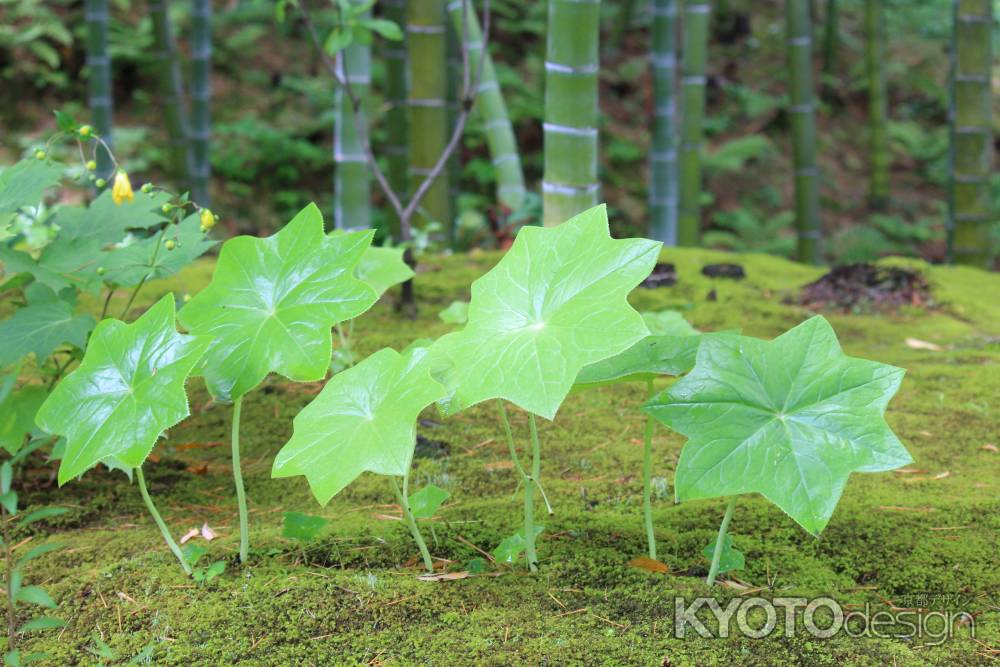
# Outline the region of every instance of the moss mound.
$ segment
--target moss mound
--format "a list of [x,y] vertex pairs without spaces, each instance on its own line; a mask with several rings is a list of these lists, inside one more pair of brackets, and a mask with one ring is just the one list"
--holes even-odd
[[[913,606],[916,594],[952,596],[940,605],[975,613],[975,640],[965,626],[946,642],[773,634],[766,639],[674,637],[674,598],[705,596],[703,547],[713,538],[723,511],[721,500],[673,505],[668,489],[655,504],[656,528],[666,575],[629,567],[628,561],[645,550],[641,516],[642,387],[609,387],[573,394],[552,423],[543,423],[543,480],[556,514],[544,518],[539,576],[502,568],[450,582],[417,581],[416,551],[383,478],[366,475],[323,509],[314,503],[303,480],[269,480],[271,458],[291,432],[291,418],[319,389],[274,378],[245,399],[243,434],[245,474],[251,506],[253,559],[245,568],[232,562],[238,539],[228,455],[228,408],[212,403],[199,380],[190,384],[194,417],[171,431],[147,466],[151,492],[177,535],[207,522],[218,534],[205,560],[227,559],[226,574],[204,585],[184,578],[124,475],[97,470],[57,491],[44,470],[34,471],[26,482],[25,504],[61,503],[74,509],[33,539],[60,541],[66,548],[37,561],[29,577],[47,582],[69,627],[35,636],[24,648],[47,651],[56,665],[94,664],[94,636],[102,637],[123,661],[152,643],[154,665],[510,664],[665,665],[925,665],[989,663],[1000,640],[995,599],[1000,590],[996,566],[1000,472],[1000,447],[1000,277],[971,269],[933,267],[920,262],[893,260],[884,264],[917,270],[929,282],[935,309],[903,305],[888,313],[827,313],[848,353],[905,367],[909,374],[887,417],[917,461],[904,472],[853,476],[823,538],[814,540],[762,497],[744,497],[739,504],[730,530],[748,562],[736,585],[716,588],[722,605],[734,595],[785,597],[829,595],[843,603],[884,609]],[[437,445],[415,461],[414,488],[430,482],[449,488],[453,497],[426,530],[433,554],[457,571],[519,527],[520,506],[494,410],[486,404],[444,421],[428,410],[420,434]],[[770,338],[812,314],[793,297],[825,271],[767,256],[670,249],[661,259],[675,266],[676,284],[632,293],[638,309],[676,308],[703,330],[736,329]],[[356,346],[361,355],[449,330],[435,315],[455,298],[468,298],[468,284],[499,259],[494,253],[426,260],[417,279],[420,318],[399,321],[388,298],[355,324]],[[331,525],[318,541],[304,547],[281,538],[282,512],[294,510],[326,516]],[[148,304],[167,291],[196,290],[210,276],[211,262],[201,263],[173,280],[152,284],[143,296]],[[656,431],[657,475],[670,480],[684,439],[661,428]],[[701,274],[705,264],[738,262],[747,274],[740,282]],[[514,413],[516,437],[527,440],[526,418]],[[907,338],[933,343],[939,350],[912,348]]]

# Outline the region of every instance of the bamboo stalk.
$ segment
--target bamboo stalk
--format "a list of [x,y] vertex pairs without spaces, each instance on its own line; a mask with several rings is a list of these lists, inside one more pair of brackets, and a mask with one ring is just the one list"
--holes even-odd
[[[361,132],[367,132],[367,117],[362,106],[360,113],[360,124],[355,116],[355,111],[342,86],[338,86],[335,95],[336,109],[334,127],[333,157],[335,161],[333,219],[335,229],[363,229],[371,227],[370,182],[369,170],[363,148]],[[369,98],[371,47],[355,40],[345,49],[337,54],[337,66],[345,78],[349,80],[355,93],[363,103]],[[364,19],[370,17],[370,11],[363,14]],[[353,0],[352,4],[362,4],[357,0]]]
[[[414,191],[428,175],[443,154],[449,138],[448,124],[445,19],[445,0],[411,0],[407,5],[407,23],[406,27],[409,82],[410,87],[408,99],[409,123],[410,128],[419,128],[419,132],[413,132],[409,144],[409,167],[410,189]],[[437,221],[448,227],[452,219],[448,172],[444,169],[433,181],[424,198],[416,222],[425,224],[429,221]]]
[[[85,21],[87,26],[86,59],[88,74],[88,103],[92,123],[96,132],[109,147],[113,147],[112,127],[113,123],[113,99],[111,83],[111,64],[108,48],[108,15],[107,0],[86,0],[85,13]],[[96,148],[97,169],[95,175],[106,180],[110,179],[113,168],[113,164],[107,149],[98,144]]]
[[878,210],[884,210],[888,204],[890,192],[889,179],[889,171],[891,159],[888,143],[887,121],[888,107],[886,84],[884,42],[885,38],[884,23],[884,13],[882,0],[865,0],[866,61],[869,101],[869,125],[870,181],[869,200],[871,208]]
[[210,161],[211,115],[212,23],[212,0],[192,0],[191,79],[191,123],[190,134],[193,165],[192,180],[192,195],[195,201],[205,207],[210,206],[211,165]]
[[677,245],[678,187],[676,131],[676,112],[675,91],[677,80],[676,52],[677,0],[653,0],[651,59],[653,72],[654,113],[650,162],[649,206],[650,214],[650,237],[671,246]]
[[[619,6],[613,33],[610,40],[610,48],[613,52],[617,52],[621,47],[624,41],[624,37],[630,30],[635,12],[636,0],[621,0],[617,3]],[[654,8],[658,0],[653,0]]]
[[677,243],[682,246],[694,246],[699,244],[701,234],[700,205],[702,173],[701,158],[705,101],[707,46],[710,6],[703,0],[685,0],[683,21],[681,99],[682,112],[681,135],[679,151],[679,205]]
[[951,98],[951,171],[949,199],[949,256],[955,263],[986,267],[990,259],[989,231],[995,220],[991,204],[990,181],[993,163],[991,100],[991,85],[993,6],[991,0],[955,0],[952,55]]
[[[385,91],[388,108],[385,119],[386,131],[386,144],[384,150],[387,157],[387,175],[390,185],[400,196],[405,197],[408,191],[408,164],[407,89],[407,55],[405,42],[395,42],[384,40],[386,46],[383,52],[386,70]],[[400,26],[404,26],[406,21],[405,0],[383,0],[385,18],[394,22]],[[395,239],[400,239],[399,217],[392,211],[389,215],[391,236]]]
[[[470,3],[464,28],[472,70],[478,70],[482,58],[482,73],[476,101],[476,111],[483,123],[487,142],[496,173],[497,187],[497,198],[500,204],[510,211],[516,211],[522,204],[525,193],[524,178],[516,141],[490,53],[483,54],[483,38],[477,15]],[[454,28],[460,39],[463,33],[462,20],[462,0],[454,0],[447,6]]]
[[824,19],[823,52],[823,63],[822,70],[824,77],[832,75],[836,65],[839,42],[839,21],[838,0],[827,0]]
[[183,85],[176,47],[173,37],[168,4],[167,0],[150,0],[149,9],[153,25],[154,47],[153,59],[156,64],[160,101],[168,134],[171,167],[177,177],[186,185],[190,184],[194,166],[189,137],[187,114],[184,104]]
[[795,211],[798,234],[798,259],[803,262],[817,264],[820,260],[820,227],[818,171],[816,165],[816,137],[812,61],[812,49],[810,7],[810,0],[786,0],[787,55],[790,79],[790,104],[789,113],[791,120],[795,193]]
[[598,127],[597,77],[599,65],[599,30],[600,0],[548,0],[544,127],[543,223],[547,226],[555,226],[598,203],[599,187],[597,175]]

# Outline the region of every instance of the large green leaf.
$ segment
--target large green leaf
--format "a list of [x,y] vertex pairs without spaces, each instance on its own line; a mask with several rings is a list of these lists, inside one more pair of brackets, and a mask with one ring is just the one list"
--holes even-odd
[[0,268],[5,276],[13,276],[21,274],[31,275],[35,280],[57,291],[59,291],[71,285],[68,279],[59,273],[41,265],[30,254],[10,248],[0,244]]
[[555,228],[523,227],[510,250],[492,270],[473,283],[467,324],[463,330],[441,337],[433,347],[435,373],[448,388],[450,396],[442,405],[449,414],[489,398],[505,398],[526,410],[552,420],[583,367],[622,352],[649,334],[641,316],[627,303],[627,294],[652,271],[661,243],[644,239],[612,240],[604,205],[584,212]]
[[675,484],[677,501],[758,492],[772,501],[812,534],[818,534],[830,520],[850,473],[885,471],[910,463],[912,458],[883,419],[885,407],[900,385],[904,370],[883,364],[845,356],[829,323],[818,315],[771,341],[733,335],[704,336],[693,372],[648,402],[644,410],[689,438],[680,455]]
[[[718,574],[722,574],[730,571],[744,569],[745,565],[745,557],[743,553],[734,547],[732,538],[728,533],[723,538],[722,550],[718,570]],[[702,553],[709,562],[713,560],[716,544],[714,541],[702,550]]]
[[30,157],[4,169],[0,174],[0,215],[12,213],[25,206],[34,206],[40,203],[46,190],[58,183],[64,167],[58,163]]
[[[142,281],[166,277],[177,272],[213,247],[216,242],[208,238],[201,230],[199,215],[192,214],[175,226],[168,226],[162,236],[158,233],[145,239],[107,253],[102,261],[105,272],[104,279],[108,282],[116,285],[128,287],[136,285]],[[172,241],[173,249],[168,250],[166,244]]]
[[16,454],[24,443],[24,438],[34,427],[36,413],[47,396],[46,388],[39,386],[27,386],[10,393],[0,400],[0,445],[12,455]]
[[642,312],[643,320],[653,334],[643,339],[622,353],[586,366],[580,371],[575,384],[582,386],[595,386],[624,381],[636,381],[652,379],[659,375],[680,375],[689,371],[694,365],[701,336],[678,312],[669,310],[656,313]]
[[386,347],[372,355],[357,365],[334,376],[315,399],[294,418],[294,435],[276,455],[272,472],[273,477],[305,475],[314,495],[321,504],[325,504],[337,493],[365,471],[386,475],[404,476],[410,468],[416,440],[416,419],[423,409],[443,396],[445,390],[429,376],[426,349],[420,348],[404,356]]
[[358,279],[372,287],[379,296],[393,286],[414,277],[414,272],[403,260],[403,248],[368,246],[355,269],[355,275]]
[[130,467],[141,465],[162,433],[189,414],[184,382],[211,342],[211,338],[182,335],[176,332],[174,297],[169,293],[131,325],[110,318],[102,321],[94,331],[80,366],[61,381],[39,410],[36,421],[47,432],[66,436],[67,441],[57,477],[60,485],[107,458]]
[[295,381],[321,380],[330,365],[332,349],[331,328],[338,322],[357,317],[378,299],[372,288],[354,277],[353,271],[373,236],[371,231],[325,236],[321,212],[311,203],[279,232],[267,238],[235,237],[223,245],[211,284],[181,309],[180,321],[191,333],[210,335],[215,338],[199,367],[214,397],[234,401],[258,385],[270,372],[277,372]]
[[28,302],[26,306],[18,309],[11,318],[0,323],[0,340],[3,344],[0,348],[0,367],[11,364],[29,353],[34,353],[39,361],[45,360],[60,344],[68,343],[82,349],[85,345],[87,335],[95,326],[94,318],[86,314],[81,315],[73,314],[76,296],[72,289],[65,290],[59,295],[43,284],[33,283],[25,290]]

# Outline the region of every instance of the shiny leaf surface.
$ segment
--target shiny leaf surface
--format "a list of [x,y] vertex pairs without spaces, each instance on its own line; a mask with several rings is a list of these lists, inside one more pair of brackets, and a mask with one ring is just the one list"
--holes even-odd
[[184,382],[210,343],[208,338],[183,335],[176,332],[174,297],[168,293],[131,325],[110,318],[102,321],[94,331],[80,366],[61,381],[39,410],[35,421],[46,431],[67,437],[58,476],[60,486],[105,459],[113,459],[129,467],[137,467],[145,460],[160,435],[189,414]]
[[886,471],[912,462],[911,457],[884,420],[884,409],[903,379],[903,369],[843,355],[834,331],[824,318],[816,316],[771,341],[733,335],[706,336],[700,346],[694,371],[654,398],[643,409],[688,438],[677,467],[675,487],[678,501],[760,492],[811,533],[818,534],[828,523],[851,472]]
[[312,203],[276,234],[266,238],[234,237],[223,245],[211,283],[180,310],[180,321],[191,333],[215,338],[199,367],[213,396],[232,401],[256,387],[272,371],[298,382],[321,380],[330,365],[332,349],[331,328],[337,323],[360,315],[372,305],[377,297],[373,289],[352,275],[373,234],[369,231],[325,236],[320,210]]

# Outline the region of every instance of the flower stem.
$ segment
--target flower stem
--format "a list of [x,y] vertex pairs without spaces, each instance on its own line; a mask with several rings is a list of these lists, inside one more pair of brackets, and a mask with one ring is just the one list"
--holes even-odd
[[712,561],[709,573],[706,582],[708,586],[714,585],[718,571],[724,546],[724,542],[734,509],[737,497],[733,496],[730,499],[718,533],[713,553]]
[[136,476],[140,493],[146,506],[160,530],[165,541],[170,549],[178,559],[184,571],[187,575],[191,575],[192,571],[189,565],[186,561],[178,545],[172,537],[167,526],[155,506],[148,492],[143,472],[141,466],[135,468]]
[[248,511],[240,461],[239,435],[242,401],[242,396],[234,401],[232,420],[232,438],[231,436],[233,474],[237,495],[240,529],[240,548],[239,553],[241,563],[246,563],[248,559],[249,540],[248,533]]
[[418,546],[427,571],[433,573],[434,570],[431,556],[410,508],[408,497],[408,474],[403,476],[403,487],[401,491],[395,477],[391,477],[396,496],[408,524],[411,533]]
[[[656,542],[653,523],[651,494],[652,495],[651,483],[652,473],[652,438],[655,426],[653,415],[647,415],[644,437],[643,482],[643,504],[644,518],[648,547],[648,554],[651,559],[656,560],[657,556]],[[654,392],[652,380],[647,380],[647,398],[651,398]]]

